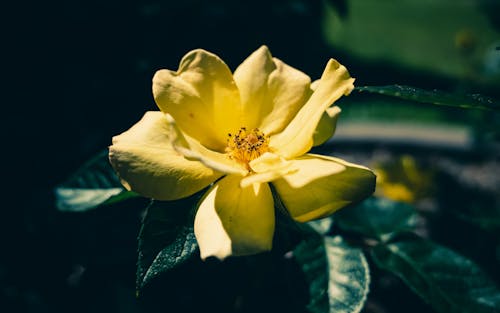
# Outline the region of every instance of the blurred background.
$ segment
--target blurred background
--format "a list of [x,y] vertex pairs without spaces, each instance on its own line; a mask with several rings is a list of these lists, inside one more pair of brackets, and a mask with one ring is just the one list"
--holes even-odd
[[[136,301],[134,294],[136,243],[142,209],[146,202],[139,198],[128,207],[74,214],[58,212],[54,205],[53,187],[65,179],[85,161],[108,146],[113,136],[129,128],[148,110],[156,109],[151,93],[151,77],[160,68],[176,69],[182,56],[191,49],[202,48],[217,54],[233,69],[262,44],[267,44],[274,56],[317,79],[328,59],[334,57],[348,68],[357,86],[399,84],[458,93],[478,93],[500,99],[500,0],[275,0],[91,1],[68,0],[63,2],[18,3],[5,8],[4,30],[6,83],[3,124],[5,195],[1,230],[2,244],[0,263],[0,306],[7,308],[1,312],[160,312],[169,310],[160,300],[163,295],[159,291]],[[378,194],[413,204],[430,219],[423,220],[421,233],[453,248],[477,261],[498,281],[500,253],[498,242],[500,175],[498,113],[405,103],[399,100],[355,92],[338,103],[343,110],[335,138],[324,148],[337,156],[374,167],[379,173]],[[404,289],[396,278],[375,272],[366,312],[399,312],[411,303],[415,312],[431,310],[414,295]],[[289,290],[270,295],[287,287],[279,285],[279,278],[294,270],[286,266],[263,278],[261,293],[248,295],[253,301],[241,302],[235,311],[250,312],[269,302],[264,312],[282,311],[284,301],[288,311],[301,311],[297,302],[308,301],[298,296],[291,303]],[[208,272],[184,281],[182,287],[213,290],[201,298],[209,308],[232,311],[212,298],[216,290],[232,294],[231,286],[245,284],[228,277],[219,280],[222,268],[208,263]],[[183,298],[171,299],[180,311],[206,308],[183,293]],[[441,223],[444,208],[458,208],[454,218]],[[492,218],[473,220],[475,212],[486,208]],[[447,238],[448,230],[460,231],[458,238]]]

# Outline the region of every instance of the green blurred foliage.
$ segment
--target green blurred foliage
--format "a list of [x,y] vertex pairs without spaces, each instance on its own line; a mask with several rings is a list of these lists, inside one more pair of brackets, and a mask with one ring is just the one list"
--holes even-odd
[[492,11],[500,9],[498,2],[492,1],[463,1],[441,0],[430,1],[408,0],[404,1],[392,0],[385,1],[371,0],[350,0],[348,4],[349,18],[339,18],[338,12],[327,5],[323,28],[326,41],[339,50],[371,62],[386,62],[400,66],[402,70],[416,70],[449,77],[462,83],[464,88],[471,88],[464,84],[484,85],[492,88],[500,83],[500,56],[496,49],[500,44],[500,31],[488,16]]

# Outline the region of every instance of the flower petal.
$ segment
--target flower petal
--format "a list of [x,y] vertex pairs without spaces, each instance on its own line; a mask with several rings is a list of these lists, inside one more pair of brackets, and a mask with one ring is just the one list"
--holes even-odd
[[222,173],[213,170],[196,161],[188,160],[173,149],[169,139],[170,128],[165,115],[161,112],[147,112],[140,121],[127,131],[113,138],[113,144],[109,148],[109,157],[112,165],[120,177],[123,185],[128,189],[136,192],[144,196],[162,200],[172,200],[186,197],[202,189],[220,177]]
[[300,158],[292,161],[298,170],[272,182],[285,206],[293,218],[301,223],[326,216],[351,203],[360,201],[373,193],[375,186],[375,176],[372,171],[365,167],[349,163],[340,159],[318,155],[308,154]]
[[341,110],[338,106],[334,106],[327,109],[323,114],[319,122],[313,135],[313,146],[317,146],[322,144],[332,137],[335,131],[336,127],[337,120]]
[[170,140],[175,150],[180,153],[185,157],[191,160],[199,161],[208,167],[220,172],[227,174],[235,174],[246,175],[249,171],[241,164],[231,159],[225,154],[208,149],[194,139],[182,133],[182,131],[177,127],[176,122],[171,116],[167,114],[166,117],[171,128],[170,135]]
[[238,90],[233,80],[231,72],[225,63],[217,56],[202,49],[198,49],[190,52],[184,56],[180,63],[178,71],[162,70],[157,71],[153,79],[153,93],[156,103],[163,112],[171,114],[174,118],[183,132],[194,138],[203,145],[214,150],[223,151],[226,144],[227,134],[236,131],[243,125],[241,104]]
[[291,163],[278,155],[270,152],[267,152],[255,159],[249,162],[249,165],[252,170],[257,173],[261,173],[278,169],[286,168]]
[[294,164],[275,154],[267,152],[258,158],[251,161],[249,165],[253,172],[242,179],[240,183],[240,187],[244,188],[253,184],[258,183],[266,183],[272,181],[293,171],[295,169],[290,165]]
[[289,66],[280,60],[272,57],[269,50],[266,46],[262,46],[249,56],[234,72],[234,79],[239,89],[242,103],[244,108],[246,123],[245,125],[250,128],[257,127],[266,134],[269,135],[282,131],[302,106],[307,100],[311,94],[310,85],[310,77],[300,71]]
[[205,196],[200,205],[195,218],[194,230],[200,249],[201,259],[213,256],[222,259],[231,255],[248,255],[270,250],[272,246],[275,220],[273,198],[268,184],[256,184],[243,188],[239,188],[241,176],[229,175],[220,180]]
[[353,83],[354,79],[350,77],[347,69],[335,60],[330,59],[318,84],[316,89],[307,102],[300,110],[294,118],[282,132],[270,137],[270,146],[279,154],[286,158],[290,159],[302,155],[311,149],[313,142],[313,134],[324,112],[329,106],[343,95],[348,95],[354,87]]

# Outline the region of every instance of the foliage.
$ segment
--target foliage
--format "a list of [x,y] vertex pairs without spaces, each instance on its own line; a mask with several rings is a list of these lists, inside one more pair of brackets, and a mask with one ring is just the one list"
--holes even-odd
[[449,249],[418,237],[412,237],[406,238],[402,236],[388,244],[380,244],[372,250],[373,256],[378,266],[394,273],[403,279],[407,285],[434,308],[438,312],[496,312],[500,306],[500,290],[484,272],[472,261]]
[[135,193],[125,190],[117,177],[108,160],[108,152],[106,149],[87,162],[68,179],[57,187],[55,188],[56,202],[57,208],[61,211],[76,212],[80,212],[92,209],[102,205],[117,203],[137,196]]
[[138,291],[148,284],[151,280],[164,273],[180,265],[186,261],[197,252],[197,243],[193,231],[192,211],[193,203],[199,198],[199,194],[185,199],[176,201],[160,202],[152,200],[150,204],[147,208],[138,239],[137,287]]
[[[475,262],[447,248],[413,234],[420,215],[411,205],[379,197],[373,197],[340,212],[333,218],[327,218],[299,226],[283,215],[283,208],[277,210],[278,222],[276,232],[281,236],[279,240],[290,240],[289,232],[301,233],[303,238],[293,249],[293,255],[309,286],[307,310],[311,312],[360,312],[366,301],[370,285],[370,270],[367,258],[372,259],[378,268],[395,274],[411,289],[438,312],[493,312],[500,307],[500,292],[497,286]],[[193,210],[203,191],[188,198],[175,201],[152,201],[146,209],[138,239],[137,296],[152,281],[158,279],[182,265],[199,267],[199,263],[187,262],[194,257],[199,258],[196,240],[193,231]],[[61,193],[61,188],[75,188],[74,197],[57,198],[62,211],[83,211],[98,207],[105,208],[107,203],[113,201],[116,205],[127,201],[129,194],[118,187],[118,181],[103,161],[102,154],[85,165],[66,183],[57,188],[57,192]],[[87,202],[79,200],[78,186],[86,192],[93,191],[95,195]],[[114,188],[121,191],[116,195],[107,198],[99,196]],[[282,248],[278,254],[286,252]]]
[[332,237],[327,236],[325,237],[318,237],[300,244],[294,251],[298,263],[300,264],[309,283],[310,301],[307,307],[310,312],[350,312],[354,313],[361,312],[369,290],[370,277],[368,264],[362,251],[358,248],[354,248],[345,243],[340,236]]
[[365,86],[355,88],[360,92],[373,93],[422,103],[455,107],[481,109],[486,110],[491,110],[500,109],[500,104],[493,99],[479,94],[463,95],[458,95],[437,90],[426,90],[419,88],[409,86],[397,85],[389,85],[387,86]]
[[392,201],[386,198],[371,197],[360,204],[357,207],[339,212],[336,216],[336,222],[339,228],[348,231],[358,233],[369,238],[385,241],[391,238],[394,233],[412,230],[416,226],[417,214],[414,208],[404,203]]

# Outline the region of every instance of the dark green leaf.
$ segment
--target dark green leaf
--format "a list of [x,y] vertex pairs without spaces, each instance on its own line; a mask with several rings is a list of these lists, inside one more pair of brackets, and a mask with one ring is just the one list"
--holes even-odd
[[308,307],[309,311],[320,313],[328,312],[337,313],[347,312],[352,313],[360,312],[363,307],[369,288],[370,277],[368,265],[364,255],[360,249],[353,248],[343,242],[341,236],[335,237],[327,237],[303,242],[294,250],[294,254],[298,262],[301,266],[309,283],[310,299]]
[[136,193],[131,191],[123,190],[119,193],[111,197],[103,203],[101,204],[105,205],[109,205],[121,202],[132,198],[136,198],[140,195]]
[[413,229],[416,223],[417,216],[415,211],[410,205],[399,202],[395,202],[386,198],[374,197],[370,197],[356,206],[351,208],[347,208],[338,212],[335,216],[335,221],[340,228],[347,231],[356,232],[368,237],[384,240],[388,239],[391,233]]
[[341,18],[346,18],[348,14],[348,7],[347,0],[329,0],[328,2],[336,11]]
[[382,268],[392,272],[401,278],[412,289],[438,312],[473,312],[477,313],[488,312],[500,312],[500,290],[475,263],[451,250],[421,238],[414,236],[409,238],[404,238],[389,244],[381,244],[373,249],[373,254],[376,264]]
[[402,85],[389,85],[387,86],[365,86],[356,88],[356,91],[374,93],[389,96],[407,100],[423,103],[473,109],[483,109],[496,110],[500,109],[500,103],[488,97],[477,94],[467,95],[460,95],[448,93],[437,90],[428,90]]
[[456,201],[462,200],[466,204],[462,206],[458,205],[450,212],[465,222],[470,223],[494,234],[500,234],[500,207],[494,204],[495,202],[494,195],[489,195],[491,196],[481,194],[481,198],[475,198],[473,192],[467,192],[465,196],[469,199],[460,199]]
[[198,246],[193,231],[193,210],[202,192],[188,198],[174,201],[152,201],[150,205],[147,209],[139,235],[138,244],[137,291],[141,289],[153,279],[159,275],[168,271],[182,264],[195,254]]
[[57,208],[61,211],[76,212],[81,212],[96,208],[100,205],[116,203],[133,197],[137,197],[136,193],[126,191],[123,187],[108,160],[108,151],[105,150],[87,162],[65,182],[55,188],[56,204]]

